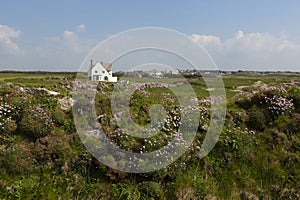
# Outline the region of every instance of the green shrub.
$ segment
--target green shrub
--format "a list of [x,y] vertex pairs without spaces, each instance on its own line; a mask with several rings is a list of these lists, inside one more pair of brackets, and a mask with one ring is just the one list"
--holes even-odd
[[278,126],[279,130],[283,131],[285,134],[289,134],[290,135],[300,133],[300,114],[296,113],[293,114],[288,116],[288,115],[283,116],[279,117],[276,121],[276,125]]
[[263,110],[261,109],[256,108],[252,108],[252,109],[248,111],[248,118],[246,122],[246,126],[247,125],[249,129],[253,130],[262,131],[265,129],[266,125],[267,122],[266,117]]
[[5,149],[5,151],[0,150],[0,166],[1,166],[0,170],[0,174],[6,174],[6,173],[13,176],[24,174],[32,173],[34,171],[35,165],[35,160],[30,151],[31,146],[25,143],[24,144],[20,144],[9,147]]
[[140,191],[141,191],[146,198],[147,199],[163,199],[163,192],[159,183],[152,181],[147,181],[139,184]]
[[54,123],[56,123],[58,125],[64,125],[65,121],[67,117],[65,113],[60,109],[56,108],[58,109],[55,109],[55,110],[51,112],[51,117]]
[[3,126],[4,129],[0,130],[0,144],[7,144],[13,142],[15,139],[15,135],[13,134],[16,130],[17,128],[17,124],[15,120],[7,120]]
[[[13,134],[16,130],[17,128],[17,124],[18,114],[20,110],[20,109],[12,104],[9,104],[5,102],[0,102],[0,142],[2,143],[9,142],[13,141]],[[3,99],[4,98],[0,97],[0,101],[3,101]]]
[[292,87],[294,88],[291,88],[288,92],[289,96],[293,101],[294,107],[296,112],[300,113],[300,88]]
[[113,184],[113,195],[115,199],[124,200],[138,200],[142,199],[142,196],[140,191],[139,190],[138,184],[133,183],[129,184],[123,183],[119,183],[117,184]]
[[41,107],[44,108],[50,109],[50,110],[54,109],[57,105],[58,104],[57,101],[58,103],[57,99],[51,98],[45,98],[47,99],[43,99],[41,103]]
[[237,101],[235,101],[238,106],[242,108],[248,110],[246,109],[250,109],[253,105],[253,102],[252,102],[250,97],[244,96],[238,96],[240,97],[235,100]]
[[50,117],[50,113],[47,109],[43,109],[39,106],[33,107],[35,106],[29,106],[24,110],[24,114],[21,120],[18,128],[20,132],[25,134],[34,139],[36,139],[45,136],[49,134],[53,128],[53,122]]
[[72,119],[67,119],[66,121],[65,119],[63,126],[64,130],[68,133],[72,133],[77,131],[76,130],[74,122]]
[[131,200],[146,200],[151,199],[149,200],[159,199],[163,199],[164,197],[160,184],[152,181],[144,181],[146,182],[136,183],[123,183],[113,184],[113,196],[117,199],[124,200],[122,199]]

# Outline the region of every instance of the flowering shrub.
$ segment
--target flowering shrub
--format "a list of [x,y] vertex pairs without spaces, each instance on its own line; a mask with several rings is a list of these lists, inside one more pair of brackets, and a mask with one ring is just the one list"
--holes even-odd
[[238,154],[242,154],[245,153],[247,157],[248,152],[243,152],[241,151],[243,148],[247,149],[247,147],[252,145],[255,144],[255,137],[251,137],[256,134],[255,131],[247,128],[233,127],[226,127],[222,132],[220,136],[219,141],[216,147],[218,150],[226,152],[236,152],[240,151]]
[[[6,103],[2,103],[1,105],[0,103],[0,133],[6,134],[10,134],[14,132],[17,128],[16,119],[16,114],[18,111],[19,110],[18,107]],[[2,135],[1,136],[2,138]]]
[[44,108],[44,109],[39,106],[31,106],[33,105],[29,106],[24,110],[24,114],[20,122],[20,130],[21,130],[26,134],[34,138],[37,138],[42,137],[50,133],[53,127],[53,122],[50,116],[50,112]]
[[[110,132],[108,129],[108,136],[113,143],[118,145],[121,148],[140,153],[151,152],[159,149],[167,145],[171,140],[175,140],[176,145],[185,145],[183,138],[183,134],[179,132],[179,128],[182,122],[182,118],[187,115],[191,114],[192,112],[196,112],[200,113],[200,121],[191,120],[184,122],[190,124],[192,128],[196,124],[198,124],[201,130],[206,131],[209,125],[210,119],[210,106],[213,100],[210,98],[198,100],[197,98],[192,99],[189,105],[185,107],[176,106],[170,107],[166,107],[166,115],[165,119],[148,128],[141,130],[144,134],[155,136],[146,139],[133,137],[125,132],[127,131],[117,126]],[[144,120],[148,118],[144,116],[149,114],[146,112],[141,113],[140,107],[136,100],[137,96],[131,101],[135,104],[132,106],[140,112],[139,115],[138,113],[139,118]],[[145,104],[142,109],[146,110],[149,105],[151,105],[151,101],[147,102],[145,101],[141,101]],[[172,96],[166,95],[162,95],[163,99],[165,97],[172,100]],[[165,101],[163,101],[164,106],[169,104]]]
[[293,102],[293,101],[291,98],[290,100],[284,97],[280,96],[279,97],[275,96],[272,97],[264,96],[263,95],[264,101],[261,101],[261,104],[265,104],[266,105],[268,110],[269,110],[273,113],[280,114],[284,114],[284,112],[288,110],[292,110],[294,105]]
[[12,106],[6,103],[2,103],[4,104],[0,104],[0,130],[4,131],[5,126],[8,122],[12,120],[12,115],[15,108],[13,107],[15,106]]
[[288,96],[288,86],[271,86],[263,85],[255,90],[248,92],[242,92],[235,96],[236,104],[245,109],[248,110],[248,121],[247,123],[249,127],[258,130],[263,130],[265,125],[267,121],[270,122],[274,121],[278,116],[287,113],[291,113],[294,107],[293,99]]

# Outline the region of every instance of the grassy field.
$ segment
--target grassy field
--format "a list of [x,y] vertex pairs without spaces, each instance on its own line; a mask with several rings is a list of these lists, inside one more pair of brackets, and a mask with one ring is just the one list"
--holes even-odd
[[14,79],[45,79],[50,77],[55,78],[62,78],[66,76],[66,74],[57,73],[52,74],[42,73],[43,74],[39,73],[6,73],[0,72],[0,81],[8,81]]
[[[296,81],[300,79],[300,73],[286,73],[266,74],[240,73],[241,74],[236,74],[222,75],[223,82],[226,89],[232,89],[239,86],[248,86],[253,84],[258,81],[262,81],[269,85],[275,85],[279,83]],[[70,73],[52,73],[54,72],[48,73],[45,72],[41,73],[36,72],[34,73],[26,72],[14,73],[0,72],[0,82],[28,83],[34,79],[44,81],[51,79],[56,80],[54,79],[58,79],[67,78],[74,79],[74,74]],[[138,78],[130,77],[122,78],[121,76],[121,80],[127,80],[130,82],[144,82],[165,83],[172,84],[186,81],[186,78]],[[198,79],[189,79],[191,84],[195,83],[195,85],[199,85],[205,87],[204,81],[200,78]]]
[[52,87],[60,82],[64,79],[74,79],[75,75],[71,73],[50,73],[42,72],[44,73],[32,72],[20,72],[16,73],[4,72],[0,72],[0,83],[10,83],[17,84],[30,87]]

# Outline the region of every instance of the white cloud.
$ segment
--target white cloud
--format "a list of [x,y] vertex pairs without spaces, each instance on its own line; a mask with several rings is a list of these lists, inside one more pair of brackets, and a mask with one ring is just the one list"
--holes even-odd
[[76,29],[77,32],[85,32],[86,28],[87,27],[83,24],[81,24],[77,26]]
[[71,31],[65,30],[63,33],[63,37],[67,39],[74,39],[75,35],[75,33]]
[[[89,43],[84,39],[78,37],[77,33],[73,31],[72,31],[67,30],[63,31],[61,35],[57,36],[52,36],[43,38],[45,42],[44,47],[54,50],[55,48],[55,52],[62,52],[66,53],[67,52],[75,54],[87,53],[90,49],[90,45],[86,44]],[[42,49],[46,49],[44,48],[42,47]]]
[[20,31],[16,29],[6,25],[2,25],[0,24],[0,49],[6,53],[13,54],[17,54],[22,53],[22,52],[18,44],[12,41],[12,39],[17,38],[19,37],[20,33]]
[[221,45],[221,41],[219,37],[211,35],[204,35],[192,34],[191,37],[195,42],[200,44],[205,47],[208,46],[212,45],[217,46]]
[[[203,46],[211,55],[219,66],[227,68],[229,67],[238,66],[248,68],[248,70],[275,70],[276,67],[289,66],[289,69],[295,70],[299,70],[300,62],[300,44],[294,43],[286,36],[279,36],[267,33],[251,32],[253,33],[245,33],[239,29],[233,37],[223,40],[221,40],[218,36],[208,35],[201,35],[195,34],[191,35],[192,39]],[[266,67],[265,69],[261,67]]]
[[65,71],[70,70],[77,70],[77,68],[85,57],[89,52],[97,43],[97,41],[90,39],[86,38],[75,30],[64,30],[58,35],[44,37],[42,42],[40,43],[38,47],[33,50],[31,50],[33,54],[37,57],[30,60],[35,60],[36,63],[43,63],[43,66],[46,67],[51,68],[51,70],[61,70]]
[[79,38],[75,32],[71,31],[65,30],[61,39],[62,44],[63,44],[65,49],[73,51],[75,53],[81,53],[85,52],[90,49],[89,48],[85,43],[84,45],[84,41],[80,39]]
[[235,37],[237,40],[241,39],[244,35],[244,33],[243,32],[239,30],[235,35]]

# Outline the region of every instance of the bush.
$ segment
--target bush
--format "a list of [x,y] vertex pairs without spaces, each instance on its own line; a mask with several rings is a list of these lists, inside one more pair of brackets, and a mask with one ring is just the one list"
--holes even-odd
[[[13,135],[17,128],[17,113],[19,113],[19,109],[15,106],[14,105],[3,102],[1,102],[0,105],[0,143],[11,142],[14,140]],[[0,97],[0,101],[3,101],[2,97],[1,99]]]
[[65,121],[67,117],[65,113],[60,109],[56,108],[58,109],[56,109],[51,113],[51,117],[54,123],[56,123],[58,125],[64,125]]
[[43,99],[41,105],[43,108],[47,108],[51,110],[55,108],[57,105],[57,99],[49,98],[45,98],[47,99]]
[[67,119],[66,121],[65,119],[63,126],[64,130],[68,133],[72,133],[77,131],[76,130],[74,122],[72,119]]
[[248,118],[246,122],[246,126],[247,125],[249,129],[259,131],[263,131],[265,129],[267,120],[266,121],[266,117],[262,109],[254,108],[252,108],[248,113]]
[[17,124],[15,120],[8,120],[5,125],[4,128],[4,133],[9,134],[11,134],[15,132],[17,128]]
[[296,113],[295,113],[290,116],[283,116],[279,118],[276,122],[277,126],[278,126],[279,130],[283,131],[286,134],[290,134],[290,135],[299,133],[300,131],[300,114]]
[[291,88],[289,91],[289,95],[290,97],[293,101],[295,109],[296,112],[300,113],[300,88]]
[[119,199],[121,200],[125,199],[136,200],[142,199],[141,194],[139,190],[138,185],[133,183],[131,184],[120,183],[118,184],[113,184],[113,195],[115,199]]
[[[292,90],[289,95],[285,87],[279,86],[267,86],[269,87],[264,87],[255,92],[248,93],[244,93],[237,95],[236,100],[236,104],[243,109],[250,110],[256,107],[261,109],[264,113],[265,117],[259,114],[255,114],[251,117],[255,122],[255,118],[265,118],[267,122],[272,122],[278,118],[279,116],[287,113],[291,113],[294,108],[296,107],[297,103],[297,95],[299,95],[296,90]],[[262,129],[262,127],[257,127],[258,129]],[[249,111],[250,114],[253,111]]]
[[241,108],[246,109],[246,110],[251,108],[253,104],[251,100],[251,97],[246,95],[236,95],[235,98],[235,103]]
[[24,114],[21,120],[18,128],[19,128],[20,132],[25,134],[35,139],[48,135],[51,131],[53,127],[53,122],[51,118],[50,117],[50,113],[47,109],[43,109],[39,106],[35,107],[33,106],[29,106],[24,110]]

